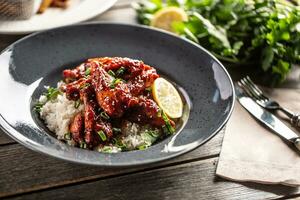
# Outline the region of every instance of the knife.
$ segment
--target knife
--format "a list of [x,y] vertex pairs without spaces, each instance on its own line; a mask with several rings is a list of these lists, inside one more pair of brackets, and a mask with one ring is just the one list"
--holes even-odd
[[274,115],[268,111],[259,106],[254,100],[249,97],[244,93],[242,88],[237,85],[235,85],[236,96],[240,104],[251,114],[262,123],[274,132],[283,139],[293,144],[299,151],[300,149],[300,137],[286,125],[281,121]]

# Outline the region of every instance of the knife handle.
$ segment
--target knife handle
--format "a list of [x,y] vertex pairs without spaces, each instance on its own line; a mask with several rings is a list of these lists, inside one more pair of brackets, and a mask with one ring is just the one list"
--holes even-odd
[[298,114],[294,114],[291,118],[290,120],[292,125],[297,128],[300,128],[300,115]]
[[296,138],[298,139],[295,139],[293,143],[294,143],[295,147],[299,150],[300,150],[300,138]]

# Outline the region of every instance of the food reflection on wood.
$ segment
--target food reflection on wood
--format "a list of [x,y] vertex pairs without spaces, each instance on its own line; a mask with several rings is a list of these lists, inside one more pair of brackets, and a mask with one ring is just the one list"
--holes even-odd
[[39,8],[38,13],[44,13],[46,9],[50,7],[54,7],[63,8],[63,9],[67,8],[69,1],[70,0],[43,0]]

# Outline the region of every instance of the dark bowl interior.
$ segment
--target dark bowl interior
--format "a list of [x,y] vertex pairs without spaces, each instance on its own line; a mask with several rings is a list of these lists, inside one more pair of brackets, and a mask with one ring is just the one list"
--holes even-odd
[[[234,93],[232,81],[223,66],[210,54],[202,48],[188,41],[164,32],[139,26],[100,23],[102,24],[83,24],[59,28],[31,35],[15,43],[0,54],[0,91],[2,95],[0,107],[0,123],[5,132],[19,142],[34,150],[66,160],[80,163],[105,166],[126,166],[144,164],[168,159],[189,151],[201,145],[217,133],[227,121],[232,111],[234,100]],[[146,150],[108,154],[95,152],[71,147],[55,139],[33,112],[32,107],[40,94],[44,91],[43,85],[54,85],[61,79],[61,69],[72,67],[88,58],[104,56],[113,56],[128,57],[141,60],[157,69],[163,75],[175,83],[188,104],[187,108],[189,115],[185,127],[174,135],[153,146]]]

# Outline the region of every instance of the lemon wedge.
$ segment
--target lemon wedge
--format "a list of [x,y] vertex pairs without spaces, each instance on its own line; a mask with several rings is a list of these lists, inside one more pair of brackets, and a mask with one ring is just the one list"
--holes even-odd
[[180,8],[176,7],[167,7],[165,8],[164,8],[155,13],[150,23],[151,26],[163,29],[169,31],[174,32],[172,28],[172,23],[174,22],[178,22],[187,21],[188,17],[184,10]]
[[154,81],[153,85],[152,90],[153,97],[154,99],[162,110],[171,118],[179,118],[182,116],[183,110],[183,105],[182,100],[178,92],[174,86],[164,78],[158,78]]

